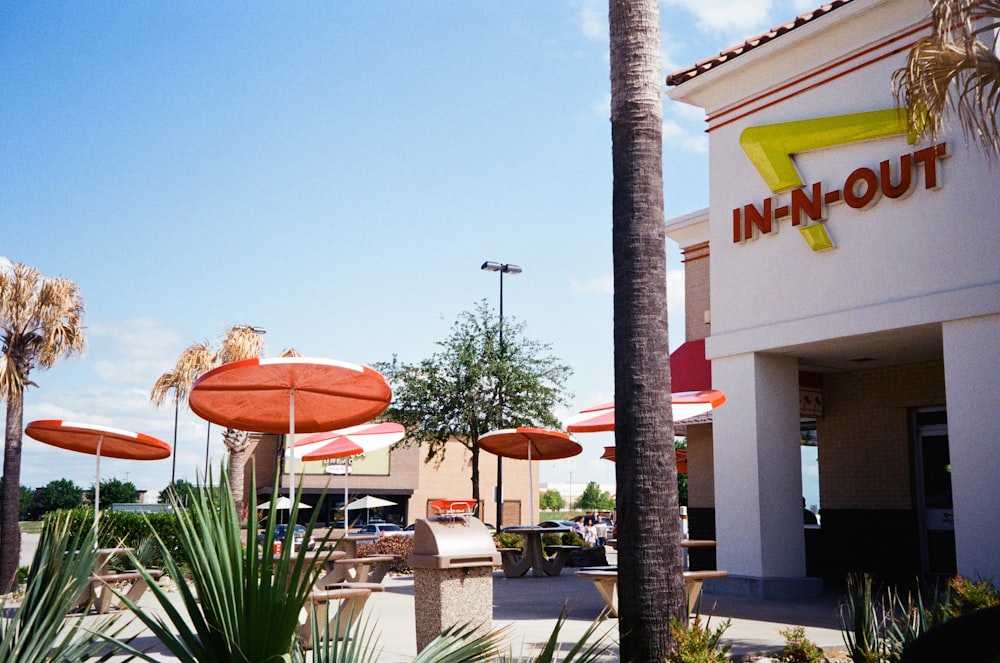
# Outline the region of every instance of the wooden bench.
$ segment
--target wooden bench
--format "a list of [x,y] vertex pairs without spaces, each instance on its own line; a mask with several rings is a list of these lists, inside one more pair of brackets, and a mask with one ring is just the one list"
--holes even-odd
[[[124,607],[120,601],[114,601],[121,593],[130,601],[136,603],[148,587],[148,584],[145,577],[136,570],[119,573],[95,575],[91,576],[90,595],[94,598],[92,606],[98,614],[106,614],[111,608],[120,609]],[[148,570],[148,574],[156,581],[164,574],[159,570]],[[124,583],[130,583],[127,591],[121,592],[117,588]]]
[[345,582],[381,582],[393,565],[399,558],[395,555],[379,555],[367,557],[350,557],[334,560],[333,571],[318,581],[317,586],[322,587]]
[[[606,567],[580,569],[576,574],[577,577],[592,580],[605,603],[611,615],[617,618],[618,614],[617,582],[618,574],[617,570]],[[727,577],[728,571],[712,570],[705,571],[683,571],[686,599],[689,613],[696,613],[703,586],[704,581],[708,579]]]
[[[338,639],[345,638],[354,619],[360,616],[362,609],[372,592],[370,588],[358,587],[345,587],[340,589],[317,590],[310,593],[304,606],[304,616],[300,613],[297,632],[304,648],[310,651],[313,647],[313,624],[316,624],[318,634],[322,637],[327,633]],[[331,611],[330,603],[339,602],[337,609]]]

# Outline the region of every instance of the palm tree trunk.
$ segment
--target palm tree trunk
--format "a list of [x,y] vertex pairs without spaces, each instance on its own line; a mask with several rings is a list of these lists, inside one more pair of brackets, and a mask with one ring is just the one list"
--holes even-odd
[[658,0],[610,0],[609,20],[612,103],[614,323],[619,587],[619,628],[622,660],[640,663],[664,660],[672,644],[669,628],[670,617],[686,617],[682,574],[676,467],[674,462],[667,325],[665,236],[663,210],[662,145],[662,84]]
[[250,433],[226,428],[223,432],[223,439],[228,452],[228,480],[236,511],[241,519],[245,516],[243,512],[246,491],[245,478],[246,452],[250,445]]
[[23,395],[12,392],[7,399],[2,491],[0,498],[0,593],[6,593],[16,588],[21,549],[21,534],[19,524],[20,490],[20,475],[23,422]]
[[243,514],[245,489],[245,460],[246,448],[230,451],[229,461],[228,478],[231,492],[234,500],[235,511],[242,520],[245,514]]

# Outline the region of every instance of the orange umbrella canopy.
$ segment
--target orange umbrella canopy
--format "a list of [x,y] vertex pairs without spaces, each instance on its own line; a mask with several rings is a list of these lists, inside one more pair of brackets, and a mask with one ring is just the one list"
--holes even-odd
[[[726,402],[725,394],[719,390],[704,390],[702,391],[678,392],[672,394],[672,402],[673,420],[676,422],[708,412]],[[604,432],[613,431],[615,426],[615,411],[613,401],[581,410],[579,414],[569,421],[567,425],[567,431],[576,433],[587,432]]]
[[65,449],[93,455],[131,460],[156,460],[168,458],[170,454],[170,447],[166,442],[145,434],[91,424],[65,422],[61,420],[38,420],[28,424],[24,431],[28,436],[41,442]]
[[279,434],[288,432],[293,427],[296,432],[315,433],[356,425],[369,421],[387,408],[393,394],[385,378],[373,368],[334,360],[298,357],[274,358],[256,358],[225,364],[204,374],[194,384],[188,400],[191,410],[208,421],[237,430]]
[[582,452],[582,447],[566,433],[559,431],[535,428],[522,427],[514,429],[505,429],[489,432],[479,438],[479,447],[500,456],[517,459],[544,460],[556,460],[574,456]]
[[[688,472],[687,461],[687,449],[683,448],[676,448],[676,458],[677,470],[679,474],[685,474]],[[616,462],[616,446],[606,446],[601,458],[615,462]]]

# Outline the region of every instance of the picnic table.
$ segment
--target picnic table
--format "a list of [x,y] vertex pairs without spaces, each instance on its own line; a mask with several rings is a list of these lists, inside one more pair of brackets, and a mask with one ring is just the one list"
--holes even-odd
[[[618,573],[617,569],[595,568],[584,568],[576,573],[576,577],[592,580],[604,600],[610,614],[614,617],[618,617],[618,608],[617,585]],[[683,571],[687,608],[692,615],[696,612],[704,581],[708,579],[727,577],[729,572],[721,570],[709,570],[705,571]]]
[[[611,615],[617,618],[618,612],[617,582],[618,576],[617,567],[589,567],[580,570],[576,573],[576,577],[592,580],[603,599]],[[683,572],[687,605],[690,613],[696,612],[703,587],[704,581],[709,579],[727,577],[729,572],[722,570],[711,570],[691,571],[686,569],[686,554],[685,556],[685,568]],[[716,540],[703,540],[683,539],[681,543],[682,549],[716,547]]]
[[[118,595],[115,590],[121,589],[128,600],[137,601],[148,587],[147,579],[137,570],[130,570],[119,573],[109,573],[110,562],[114,557],[134,553],[134,548],[124,547],[95,549],[95,560],[89,581],[74,605],[74,610],[88,606],[99,614],[107,614],[113,607],[118,608],[122,607],[117,599]],[[162,576],[162,570],[148,570],[149,576],[155,580]]]
[[559,575],[569,558],[571,552],[580,548],[577,546],[549,546],[556,553],[551,557],[546,557],[543,549],[542,538],[543,534],[559,533],[571,531],[569,527],[520,526],[506,528],[503,532],[519,534],[525,543],[523,549],[500,548],[502,567],[506,576],[511,578],[524,576],[530,569],[536,578],[544,575],[555,576]]

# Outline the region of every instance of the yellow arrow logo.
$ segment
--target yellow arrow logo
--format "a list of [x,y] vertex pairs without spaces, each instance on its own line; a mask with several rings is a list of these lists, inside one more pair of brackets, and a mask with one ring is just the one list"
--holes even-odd
[[828,147],[907,133],[905,113],[897,108],[875,111],[750,127],[741,132],[740,144],[749,159],[774,194],[804,185],[791,158],[793,154]]

